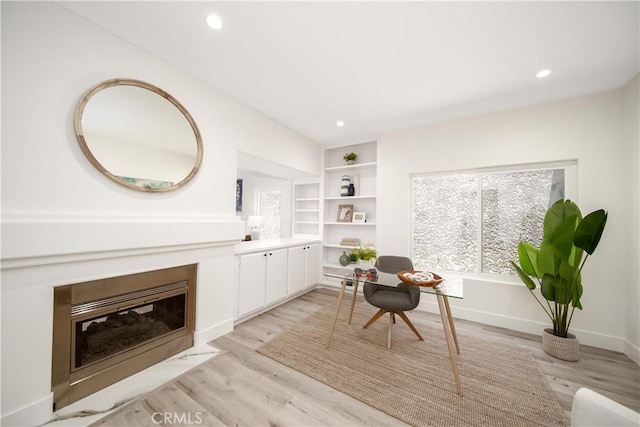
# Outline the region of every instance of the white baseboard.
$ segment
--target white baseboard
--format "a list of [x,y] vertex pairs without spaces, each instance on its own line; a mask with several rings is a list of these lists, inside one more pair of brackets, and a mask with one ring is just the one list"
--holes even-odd
[[625,340],[624,345],[624,353],[632,360],[637,364],[640,365],[640,349],[638,346],[634,345],[627,340]]
[[11,412],[7,414],[3,414],[0,420],[0,425],[5,426],[17,427],[28,426],[34,426],[41,425],[50,420],[53,412],[53,393],[51,392],[48,396],[19,409]]
[[196,331],[194,334],[194,346],[202,345],[233,331],[234,325],[233,319],[229,319],[210,327],[205,330],[201,331]]
[[[454,317],[494,326],[541,336],[543,329],[551,326],[546,323],[517,318],[464,308],[456,307],[452,307],[452,313]],[[573,329],[570,331],[577,336],[581,344],[587,345],[619,352],[625,352],[625,342],[623,338],[577,329]],[[421,301],[417,309],[438,314],[439,312],[438,306],[436,302]]]

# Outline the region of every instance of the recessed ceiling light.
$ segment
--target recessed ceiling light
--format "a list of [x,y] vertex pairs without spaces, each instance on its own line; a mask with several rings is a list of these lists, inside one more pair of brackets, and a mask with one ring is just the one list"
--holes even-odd
[[209,27],[216,30],[222,29],[223,25],[221,18],[216,14],[212,14],[207,17],[206,21]]
[[337,127],[342,127],[344,126],[344,122],[342,121],[337,121],[336,124]]
[[536,75],[537,78],[542,78],[546,77],[550,75],[552,71],[549,69],[542,69],[544,70],[540,70]]

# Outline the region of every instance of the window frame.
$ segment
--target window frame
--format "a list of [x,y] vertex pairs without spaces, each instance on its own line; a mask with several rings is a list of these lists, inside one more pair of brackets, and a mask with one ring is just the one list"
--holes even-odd
[[[468,169],[448,170],[409,174],[409,208],[408,216],[410,236],[409,243],[409,253],[412,259],[416,259],[413,240],[415,233],[414,213],[415,203],[413,196],[413,182],[415,178],[423,176],[437,176],[461,174],[478,174],[477,184],[478,190],[475,195],[478,199],[478,208],[476,214],[478,227],[476,240],[477,246],[476,253],[475,272],[464,272],[441,269],[431,269],[436,272],[463,277],[483,279],[489,279],[495,281],[516,284],[520,284],[516,273],[512,275],[482,272],[483,260],[482,248],[483,236],[482,213],[483,209],[482,200],[482,174],[493,173],[520,172],[554,169],[564,169],[564,197],[578,203],[578,163],[577,159],[567,160],[507,165]],[[415,268],[424,268],[425,266],[416,265]]]

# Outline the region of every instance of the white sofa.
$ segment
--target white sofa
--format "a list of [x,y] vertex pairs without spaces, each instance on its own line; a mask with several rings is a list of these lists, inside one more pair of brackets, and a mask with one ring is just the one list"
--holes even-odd
[[576,427],[596,426],[599,427],[622,426],[640,426],[640,414],[606,397],[586,388],[580,388],[575,394],[572,406],[571,421],[571,426]]

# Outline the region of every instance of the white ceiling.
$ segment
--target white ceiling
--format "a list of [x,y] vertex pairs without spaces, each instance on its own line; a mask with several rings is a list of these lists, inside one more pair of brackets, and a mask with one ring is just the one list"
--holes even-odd
[[[639,70],[639,2],[274,2],[113,2],[81,1],[60,4],[160,58],[196,76],[315,141],[328,144],[338,141],[357,142],[393,130],[617,88],[627,83]],[[225,27],[219,31],[211,30],[204,21],[211,12],[221,16]],[[536,80],[535,73],[545,67],[554,71],[547,79]],[[340,129],[334,124],[341,119],[347,124]]]

